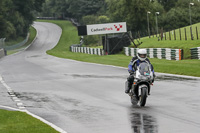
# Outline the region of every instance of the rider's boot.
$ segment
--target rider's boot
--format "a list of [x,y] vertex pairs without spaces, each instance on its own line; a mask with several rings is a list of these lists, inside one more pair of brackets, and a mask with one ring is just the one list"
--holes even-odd
[[125,93],[128,94],[129,94],[130,90],[132,86],[132,84],[130,82],[126,81],[125,86]]

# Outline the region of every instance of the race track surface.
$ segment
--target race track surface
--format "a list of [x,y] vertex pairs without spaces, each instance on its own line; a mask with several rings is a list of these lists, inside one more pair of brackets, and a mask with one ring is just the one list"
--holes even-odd
[[[4,80],[15,92],[18,97],[29,111],[51,122],[60,127],[69,133],[196,133],[200,132],[200,79],[185,78],[170,76],[166,76],[159,74],[152,88],[151,95],[148,97],[146,107],[132,107],[129,96],[124,93],[124,84],[128,75],[127,69],[81,62],[54,57],[46,54],[46,51],[53,48],[57,43],[61,34],[61,29],[54,24],[39,22],[35,22],[34,26],[38,32],[37,38],[33,44],[26,51],[0,59],[0,74]],[[0,90],[4,89],[2,85],[0,85]]]

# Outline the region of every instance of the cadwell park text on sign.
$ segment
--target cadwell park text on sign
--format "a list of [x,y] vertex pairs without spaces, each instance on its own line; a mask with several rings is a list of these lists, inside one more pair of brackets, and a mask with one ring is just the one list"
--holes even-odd
[[100,24],[88,25],[84,26],[80,26],[78,27],[79,35],[92,35],[107,34],[120,33],[127,32],[127,29],[126,22],[122,22],[118,23],[114,23]]

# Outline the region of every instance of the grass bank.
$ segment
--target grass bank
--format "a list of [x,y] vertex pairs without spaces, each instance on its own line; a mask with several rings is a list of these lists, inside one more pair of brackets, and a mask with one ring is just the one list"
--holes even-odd
[[144,37],[143,39],[142,37],[140,41],[143,42],[139,47],[140,48],[166,48],[179,49],[183,49],[184,51],[184,59],[190,59],[191,55],[190,54],[190,48],[199,47],[200,47],[200,40],[186,40],[188,41],[184,40],[168,40],[158,41],[158,38],[154,37],[153,39],[153,37],[149,39],[148,37]]
[[34,118],[30,116],[25,113],[16,111],[12,111],[0,110],[0,132],[3,133],[58,133],[58,132],[49,126]]
[[[45,22],[49,22],[54,23],[58,25],[62,28],[62,35],[60,40],[57,46],[56,46],[51,50],[47,51],[48,54],[59,57],[82,61],[87,62],[91,62],[95,63],[112,65],[124,67],[127,67],[131,58],[132,57],[128,57],[123,54],[113,55],[103,56],[91,55],[80,53],[73,53],[69,51],[69,47],[73,44],[75,44],[79,43],[79,39],[76,27],[73,26],[69,21],[49,20],[41,20],[39,21]],[[163,59],[150,59],[152,63],[154,66],[156,72],[160,72],[167,73],[185,75],[196,76],[200,77],[200,60],[189,60],[175,61],[171,61]]]
[[[35,28],[31,26],[29,30],[30,35],[28,40],[26,44],[16,49],[7,51],[8,56],[9,55],[17,52],[20,51],[20,50],[26,48],[29,44],[30,46],[30,44],[34,39],[36,37],[36,33],[37,33]],[[6,42],[6,45],[12,46],[10,45],[16,44],[21,42],[26,38],[19,37],[21,38],[16,39],[18,40],[13,41],[13,40],[9,42]]]
[[[158,41],[158,39],[154,34],[154,38],[152,35],[151,38],[147,37],[144,37],[139,40],[142,42],[143,42],[141,46],[138,47],[143,48],[168,48],[179,49],[183,49],[184,51],[184,57],[185,59],[189,59],[191,55],[190,54],[190,48],[199,47],[200,47],[200,38],[198,39],[197,40],[196,27],[198,27],[198,38],[200,35],[200,23],[199,23],[192,25],[193,29],[193,34],[194,40],[191,40],[190,27],[191,26],[188,26],[178,29],[172,31],[168,32],[166,32],[165,37],[164,35],[163,40]],[[172,36],[171,37],[171,41],[169,36],[169,35]],[[186,37],[185,34],[185,28],[186,30]],[[174,36],[175,34],[176,36],[176,37]],[[166,37],[166,41],[165,39]]]

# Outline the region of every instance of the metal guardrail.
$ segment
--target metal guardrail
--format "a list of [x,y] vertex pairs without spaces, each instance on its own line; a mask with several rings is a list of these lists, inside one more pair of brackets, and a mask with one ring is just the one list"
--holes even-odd
[[4,57],[7,53],[6,52],[4,48],[5,44],[5,42],[6,38],[0,38],[0,58]]
[[28,42],[29,36],[30,34],[28,32],[26,39],[21,42],[11,46],[7,46],[5,45],[2,47],[6,50],[13,50],[19,48],[24,45]]
[[5,42],[6,38],[0,38],[0,49],[3,48],[4,48],[5,44]]
[[0,58],[4,57],[5,55],[5,53],[4,49],[0,49]]

